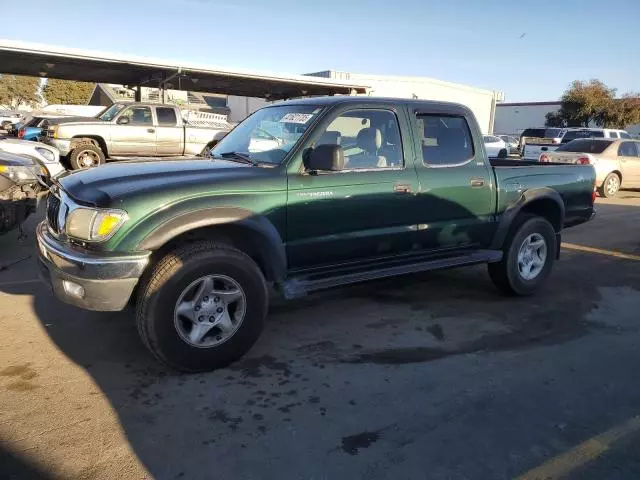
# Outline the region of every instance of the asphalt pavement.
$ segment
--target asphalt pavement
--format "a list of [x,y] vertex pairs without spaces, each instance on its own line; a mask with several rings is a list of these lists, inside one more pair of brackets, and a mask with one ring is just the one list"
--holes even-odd
[[0,293],[0,478],[317,479],[478,479],[527,478],[624,479],[640,477],[640,328],[640,192],[623,191],[615,200],[598,199],[596,220],[565,232],[562,256],[545,287],[533,298],[504,298],[492,286],[483,266],[378,281],[319,294],[293,302],[273,301],[263,337],[244,359],[225,369],[208,374],[180,375],[157,365],[138,339],[131,312],[93,314],[59,303],[37,279],[33,230],[35,217],[27,224],[28,239],[17,239],[14,233],[0,238]]

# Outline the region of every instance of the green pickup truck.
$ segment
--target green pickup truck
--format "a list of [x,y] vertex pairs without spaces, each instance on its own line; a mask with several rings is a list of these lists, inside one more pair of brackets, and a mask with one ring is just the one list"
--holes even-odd
[[591,165],[562,165],[503,160],[488,162],[477,122],[468,107],[442,102],[340,96],[293,100],[266,106],[243,121],[211,150],[210,157],[190,160],[123,162],[58,177],[47,202],[47,218],[37,228],[39,259],[43,276],[62,301],[90,310],[121,310],[131,303],[136,303],[136,320],[143,342],[159,360],[181,371],[202,371],[223,367],[243,355],[256,342],[268,311],[269,286],[289,299],[336,286],[421,271],[487,263],[491,280],[506,294],[529,295],[543,283],[559,255],[561,230],[587,221],[593,216],[595,172]]

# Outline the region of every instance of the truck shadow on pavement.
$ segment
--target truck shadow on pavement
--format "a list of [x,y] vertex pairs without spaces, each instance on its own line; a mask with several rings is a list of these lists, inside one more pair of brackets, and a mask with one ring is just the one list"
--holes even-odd
[[[502,298],[491,284],[483,266],[382,280],[313,295],[293,302],[273,300],[263,337],[244,358],[227,368],[212,373],[184,375],[167,370],[148,354],[137,334],[131,309],[117,313],[90,313],[59,303],[42,283],[2,284],[1,291],[15,295],[33,295],[33,312],[50,338],[66,357],[87,372],[116,413],[131,449],[144,468],[156,478],[210,478],[213,471],[218,478],[250,476],[272,479],[286,471],[292,479],[321,470],[328,455],[336,465],[325,468],[334,472],[347,460],[377,441],[374,419],[365,407],[373,396],[388,395],[388,385],[396,367],[424,369],[431,362],[453,356],[518,349],[569,341],[600,327],[583,319],[598,299],[598,287],[609,285],[640,285],[635,269],[616,265],[609,259],[566,254],[540,293],[532,298]],[[103,462],[103,479],[118,471],[117,459]],[[352,458],[353,472],[362,472],[367,464]],[[36,272],[34,256],[19,269]],[[298,466],[289,465],[288,458],[299,456]],[[593,275],[593,271],[613,273],[610,277]],[[104,425],[110,432],[118,425]],[[69,455],[79,454],[69,447]]]

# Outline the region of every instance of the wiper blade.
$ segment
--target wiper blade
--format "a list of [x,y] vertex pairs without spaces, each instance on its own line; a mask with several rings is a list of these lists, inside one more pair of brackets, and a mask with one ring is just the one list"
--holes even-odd
[[242,153],[236,152],[225,152],[218,155],[223,158],[238,159],[242,161],[247,164],[250,164],[254,166],[259,166],[259,162],[253,159],[248,155]]

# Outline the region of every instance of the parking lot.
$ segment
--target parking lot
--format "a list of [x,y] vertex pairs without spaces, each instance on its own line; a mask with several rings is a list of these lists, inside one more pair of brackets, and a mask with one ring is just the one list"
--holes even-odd
[[623,191],[615,200],[598,199],[596,220],[565,232],[562,258],[544,289],[532,298],[504,298],[497,293],[482,266],[379,281],[311,296],[289,303],[274,299],[264,334],[248,356],[226,369],[207,374],[180,375],[162,368],[149,356],[138,338],[130,310],[116,314],[91,313],[60,304],[37,279],[33,229],[38,218],[29,219],[26,239],[17,240],[15,232],[0,239],[0,324],[0,478],[27,478],[39,471],[64,478],[367,478],[555,478],[566,474],[573,478],[637,478],[640,462],[636,446],[640,438],[639,328],[640,294],[640,192]]

